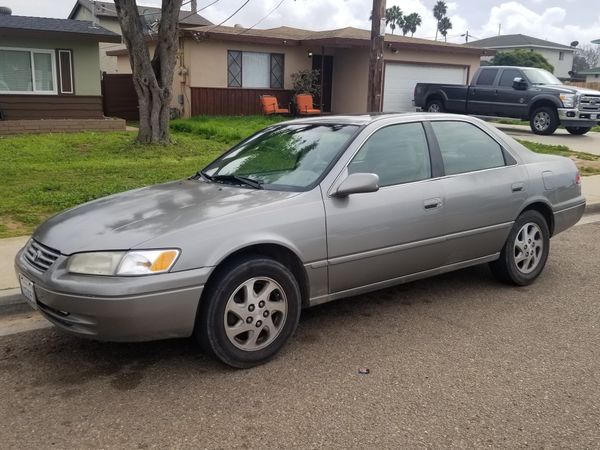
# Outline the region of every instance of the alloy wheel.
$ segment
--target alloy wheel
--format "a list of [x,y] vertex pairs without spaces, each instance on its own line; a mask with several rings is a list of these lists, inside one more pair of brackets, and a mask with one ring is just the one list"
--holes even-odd
[[225,308],[224,317],[225,332],[230,342],[236,347],[245,351],[254,351],[262,349],[273,343],[282,330],[284,326],[288,312],[288,304],[286,295],[281,285],[271,278],[263,277],[256,277],[248,280],[238,286],[228,300]]
[[538,266],[541,260],[544,249],[544,244],[542,232],[538,225],[532,222],[528,222],[519,231],[516,236],[513,248],[513,253],[514,261],[518,270],[524,274],[528,274],[534,271]]
[[544,111],[539,111],[534,117],[533,124],[534,122],[534,127],[539,131],[544,131],[548,129],[550,125],[551,121],[551,119],[550,114]]
[[441,109],[439,104],[437,103],[432,103],[428,108],[428,112],[439,113]]

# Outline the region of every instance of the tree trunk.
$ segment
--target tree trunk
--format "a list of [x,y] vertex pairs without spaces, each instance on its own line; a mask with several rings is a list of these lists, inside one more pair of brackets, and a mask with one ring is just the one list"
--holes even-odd
[[[158,32],[148,31],[141,16],[139,16],[135,0],[115,0],[115,5],[123,36],[124,41],[128,49],[134,84],[138,98],[139,112],[139,131],[137,139],[139,143],[170,143],[170,134],[169,125],[173,78],[178,48],[178,27],[179,11],[183,0],[162,0],[162,12],[159,18]],[[151,60],[147,44],[150,39],[156,41],[156,47]]]

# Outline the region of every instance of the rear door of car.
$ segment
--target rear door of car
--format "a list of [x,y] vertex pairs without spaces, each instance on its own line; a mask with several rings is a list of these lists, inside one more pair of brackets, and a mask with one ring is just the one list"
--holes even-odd
[[448,264],[484,258],[500,251],[506,239],[514,221],[523,205],[527,194],[527,172],[493,136],[482,128],[470,122],[457,120],[432,120],[430,124],[436,149],[440,152],[444,170],[443,187],[445,194],[444,218],[448,255]]
[[[444,249],[442,216],[444,208],[443,193],[443,180],[438,178],[441,161],[431,161],[426,132],[421,122],[399,123],[381,121],[387,124],[376,129],[365,130],[362,140],[354,149],[350,148],[342,167],[338,167],[337,177],[333,183],[323,189],[327,231],[329,284],[331,293],[348,291],[370,285],[380,286],[406,275],[438,267],[444,263],[446,256]],[[376,192],[353,194],[342,198],[334,196],[335,188],[350,173],[377,173],[380,178],[380,189]]]

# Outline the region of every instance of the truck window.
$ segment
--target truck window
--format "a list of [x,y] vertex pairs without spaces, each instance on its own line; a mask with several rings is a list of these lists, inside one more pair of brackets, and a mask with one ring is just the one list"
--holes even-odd
[[522,75],[520,71],[516,69],[504,69],[501,76],[498,84],[499,86],[508,87],[512,87],[514,78],[519,77],[523,78],[522,77]]
[[497,74],[499,69],[481,69],[479,75],[475,84],[478,85],[493,85],[494,80]]

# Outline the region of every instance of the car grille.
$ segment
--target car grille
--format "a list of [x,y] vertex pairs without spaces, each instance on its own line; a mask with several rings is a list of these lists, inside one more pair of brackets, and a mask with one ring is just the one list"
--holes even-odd
[[579,111],[592,112],[600,111],[600,96],[581,96],[579,104]]
[[26,246],[24,256],[28,263],[39,271],[44,272],[53,264],[60,255],[60,252],[43,245],[32,239],[31,239]]

